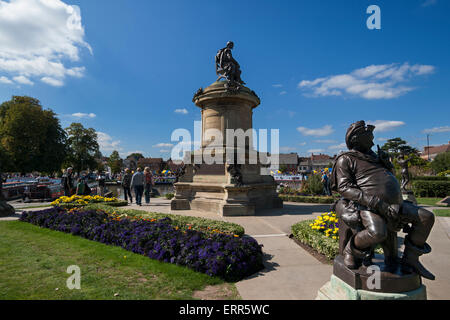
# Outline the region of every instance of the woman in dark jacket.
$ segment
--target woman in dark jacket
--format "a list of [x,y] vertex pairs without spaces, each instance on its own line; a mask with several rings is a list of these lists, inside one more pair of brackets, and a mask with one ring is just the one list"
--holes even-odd
[[125,169],[125,173],[122,180],[122,185],[124,192],[124,198],[127,202],[128,201],[128,197],[127,197],[128,195],[130,199],[130,203],[132,203],[131,186],[131,182],[132,176],[130,172],[130,169],[126,168],[128,169]]

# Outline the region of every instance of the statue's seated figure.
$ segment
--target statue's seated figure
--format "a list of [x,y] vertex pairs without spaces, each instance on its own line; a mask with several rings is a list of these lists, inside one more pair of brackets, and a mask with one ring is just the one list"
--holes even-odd
[[229,83],[235,83],[239,85],[245,85],[241,78],[241,72],[239,63],[233,58],[231,50],[234,48],[234,43],[230,41],[225,48],[219,50],[215,58],[216,70],[217,75],[219,75],[218,81],[224,77]]
[[[365,262],[370,263],[374,248],[379,244],[383,248],[386,269],[393,272],[400,266],[403,273],[416,273],[425,278],[434,280],[434,275],[426,269],[419,261],[419,256],[430,252],[431,248],[426,242],[434,223],[434,214],[411,203],[403,200],[400,185],[393,173],[393,166],[386,154],[378,148],[378,154],[372,151],[374,126],[366,125],[364,121],[359,121],[351,125],[346,134],[346,143],[349,150],[339,155],[336,159],[332,173],[331,182],[332,189],[341,194],[342,198],[335,204],[335,209],[340,219],[345,225],[339,228],[346,228],[339,246],[344,258],[344,264],[351,269],[357,269]],[[404,241],[405,248],[401,261],[398,256],[397,243],[397,234],[402,228],[407,235]]]

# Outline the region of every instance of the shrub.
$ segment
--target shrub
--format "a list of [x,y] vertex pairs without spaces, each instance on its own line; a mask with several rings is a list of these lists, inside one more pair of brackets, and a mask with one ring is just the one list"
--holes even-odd
[[229,281],[237,281],[263,269],[263,254],[260,246],[253,238],[218,234],[211,235],[192,230],[181,230],[171,224],[168,218],[157,220],[142,219],[132,220],[108,214],[102,211],[88,210],[78,211],[74,210],[70,211],[58,207],[36,212],[24,212],[19,220],[43,227],[71,234],[110,245],[119,246],[134,253],[141,254],[160,261],[182,265],[211,276],[217,276]]
[[450,181],[450,177],[443,176],[439,176],[440,175],[436,176],[417,176],[412,179],[415,181]]
[[450,193],[450,181],[429,181],[417,180],[412,182],[412,189],[416,197],[440,197],[442,198],[448,196]]
[[315,195],[321,195],[324,193],[324,189],[323,184],[321,181],[321,175],[319,174],[314,174],[310,176],[309,177],[305,184],[303,188],[303,191],[308,194]]
[[164,196],[169,200],[173,199],[175,195],[172,193],[168,193]]
[[91,204],[84,207],[87,210],[101,210],[109,214],[117,213],[122,217],[140,217],[152,219],[159,219],[170,218],[170,220],[172,225],[181,229],[190,229],[210,233],[216,233],[217,231],[228,234],[243,236],[245,233],[245,229],[241,226],[235,223],[214,220],[202,218],[160,213],[153,213],[140,210],[119,208],[113,208],[109,205],[101,204]]
[[288,195],[279,195],[280,198],[284,201],[292,202],[313,203],[327,204],[331,204],[334,202],[334,198],[332,197],[325,196],[321,197],[317,196],[308,196]]
[[327,257],[328,259],[332,260],[338,255],[339,251],[339,244],[338,240],[326,236],[318,230],[311,229],[311,224],[315,224],[315,220],[306,220],[308,221],[303,221],[296,224],[291,227],[292,233],[295,238],[299,241],[307,245],[308,245]]

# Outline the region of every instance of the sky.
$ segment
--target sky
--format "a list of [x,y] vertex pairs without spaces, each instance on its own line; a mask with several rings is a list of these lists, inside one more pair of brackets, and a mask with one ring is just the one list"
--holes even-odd
[[[171,148],[179,142],[171,141],[172,131],[182,127],[194,133],[194,121],[201,121],[200,109],[192,103],[192,97],[200,87],[206,88],[216,80],[214,55],[230,41],[234,42],[233,56],[241,65],[243,81],[261,98],[261,104],[254,112],[254,129],[279,129],[281,153],[297,152],[301,156],[322,153],[332,155],[345,149],[344,139],[346,130],[351,123],[362,120],[376,125],[375,143],[383,145],[387,139],[400,137],[419,150],[427,145],[427,133],[432,145],[446,144],[450,139],[450,1],[438,0],[369,0],[318,1],[288,0],[242,0],[238,1],[196,0],[159,1],[153,0],[0,0],[0,102],[9,100],[16,95],[32,96],[57,114],[64,129],[75,121],[97,131],[102,153],[107,157],[116,149],[123,158],[136,151],[147,157],[171,157]],[[380,7],[380,29],[369,29],[367,21],[374,12],[366,13],[370,4]]]

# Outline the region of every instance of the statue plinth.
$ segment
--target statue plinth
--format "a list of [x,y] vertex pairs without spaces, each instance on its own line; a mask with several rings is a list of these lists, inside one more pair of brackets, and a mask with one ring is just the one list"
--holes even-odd
[[[243,86],[236,87],[230,86],[227,81],[220,81],[214,83],[206,89],[198,91],[193,100],[196,105],[201,108],[202,118],[202,136],[201,149],[194,152],[191,156],[191,164],[186,165],[186,172],[175,185],[176,194],[171,204],[172,210],[197,210],[217,213],[222,216],[236,216],[255,215],[258,209],[282,207],[282,201],[278,196],[276,190],[277,185],[271,176],[261,175],[262,166],[259,162],[257,152],[252,149],[251,139],[246,139],[242,146],[227,140],[235,137],[227,136],[227,129],[246,131],[253,128],[253,109],[260,105],[260,100],[253,91]],[[237,162],[236,154],[240,154],[245,163]],[[215,161],[205,161],[205,156],[209,156]],[[249,161],[256,154],[256,162]],[[198,162],[199,156],[203,155],[202,161]]]

